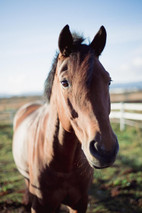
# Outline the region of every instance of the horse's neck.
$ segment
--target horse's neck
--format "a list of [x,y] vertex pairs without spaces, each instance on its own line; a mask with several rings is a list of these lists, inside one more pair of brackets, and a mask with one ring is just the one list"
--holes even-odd
[[[46,137],[45,148],[47,152],[47,161],[49,165],[50,168],[55,170],[59,172],[68,172],[72,171],[79,160],[80,154],[82,152],[80,148],[80,144],[74,132],[70,133],[64,130],[58,116],[58,115],[55,103],[54,105],[51,104],[49,108],[49,113],[47,122]],[[50,157],[48,154],[48,150],[50,150]],[[52,154],[52,159],[51,157]]]

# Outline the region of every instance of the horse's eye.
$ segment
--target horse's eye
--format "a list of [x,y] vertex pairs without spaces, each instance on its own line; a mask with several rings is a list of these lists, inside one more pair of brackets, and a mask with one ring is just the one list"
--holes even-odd
[[66,80],[62,80],[64,81],[61,81],[62,86],[65,88],[69,87],[69,82]]
[[108,86],[110,86],[112,81],[112,80],[111,78],[108,84]]

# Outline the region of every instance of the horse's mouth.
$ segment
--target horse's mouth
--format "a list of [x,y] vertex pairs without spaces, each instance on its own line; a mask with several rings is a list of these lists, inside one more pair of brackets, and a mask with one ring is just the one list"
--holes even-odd
[[88,159],[89,164],[92,168],[99,169],[104,169],[109,167],[112,166],[115,160],[114,158],[114,161],[110,162],[112,163],[106,163],[102,162],[95,160],[97,161],[92,161]]

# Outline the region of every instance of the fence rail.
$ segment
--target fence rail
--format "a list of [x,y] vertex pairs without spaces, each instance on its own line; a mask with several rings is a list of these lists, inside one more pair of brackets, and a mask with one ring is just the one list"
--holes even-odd
[[[136,125],[136,121],[142,121],[142,104],[140,103],[112,103],[111,106],[111,110],[110,119],[119,119],[120,123],[120,130],[124,130],[125,126],[125,124],[132,125]],[[142,127],[142,124],[140,123],[139,122],[139,126]]]

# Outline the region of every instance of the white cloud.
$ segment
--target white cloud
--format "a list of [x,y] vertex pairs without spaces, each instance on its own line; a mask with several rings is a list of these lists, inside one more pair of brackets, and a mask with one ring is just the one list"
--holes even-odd
[[131,26],[122,25],[121,28],[115,28],[114,25],[110,32],[108,38],[109,41],[113,44],[122,44],[135,42],[142,41],[142,29],[139,25],[133,26],[133,31]]
[[132,65],[136,67],[140,68],[138,67],[142,68],[142,57],[139,56],[135,58],[132,63],[134,64]]
[[15,75],[17,76],[13,75],[9,76],[7,80],[7,85],[9,89],[9,92],[13,94],[17,93],[21,93],[25,84],[26,80],[26,76],[23,74],[18,74],[20,75]]
[[42,76],[38,75],[32,76],[32,72],[29,76],[27,73],[23,74],[19,73],[20,74],[15,73],[15,74],[8,77],[7,80],[6,85],[4,82],[4,90],[0,92],[2,93],[15,94],[20,94],[28,92],[41,92],[43,91],[43,87],[44,83]]
[[125,63],[120,66],[119,74],[118,81],[129,82],[138,81],[142,81],[142,56],[138,56],[129,61]]

